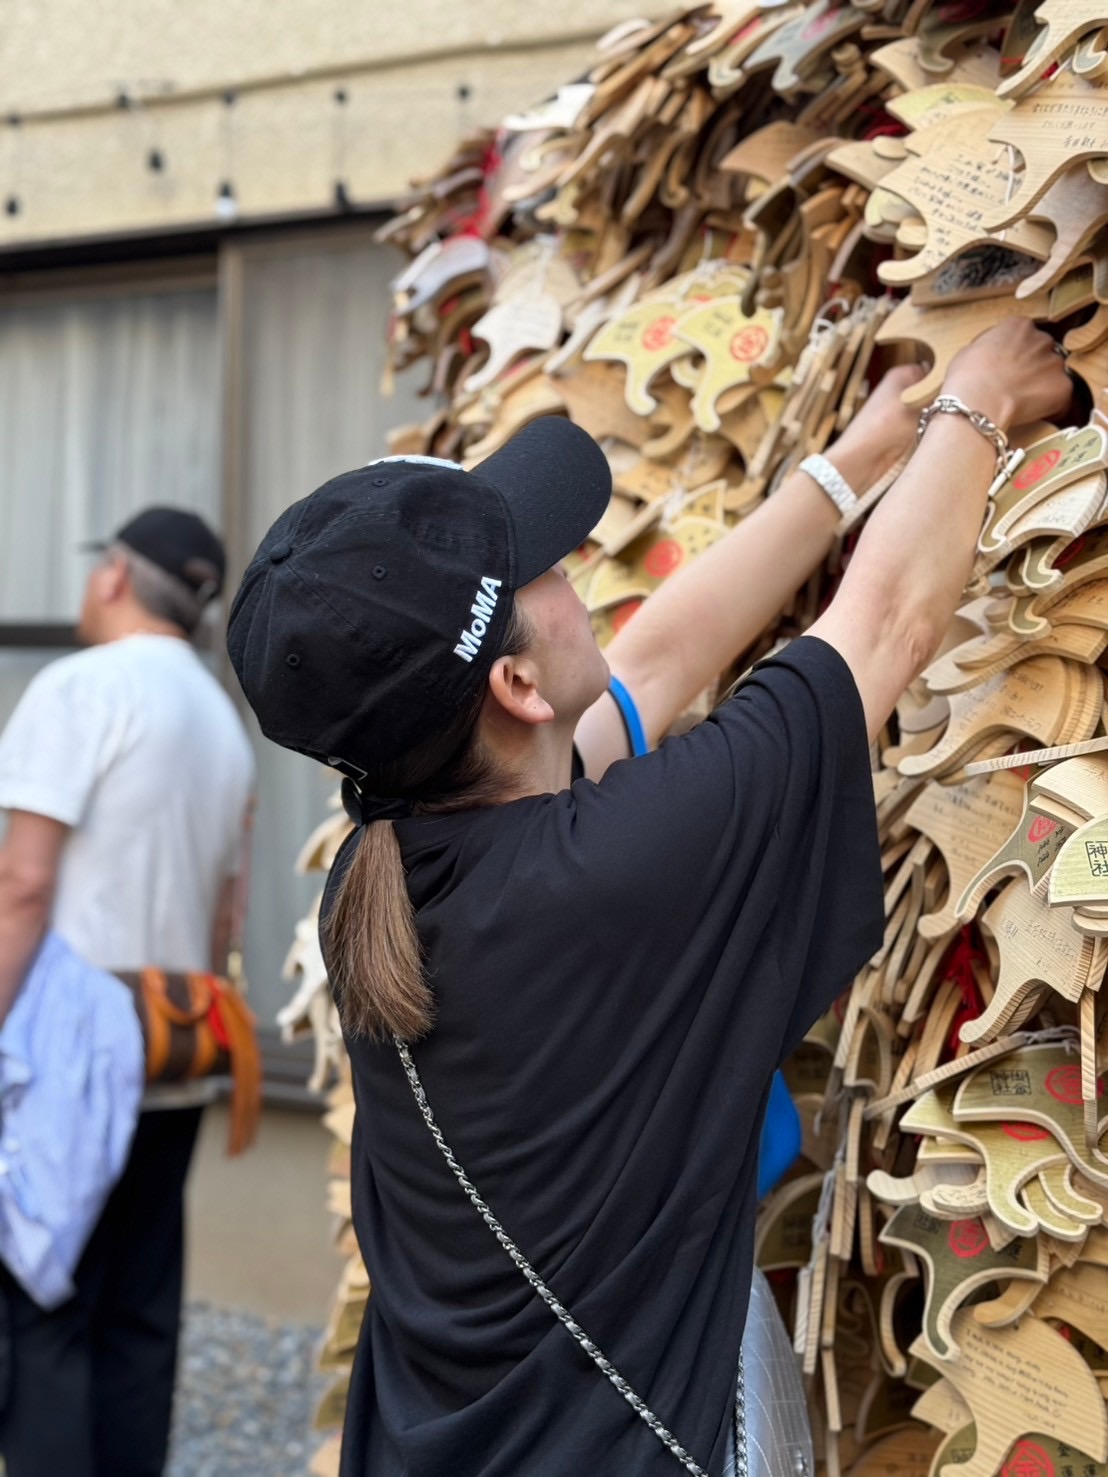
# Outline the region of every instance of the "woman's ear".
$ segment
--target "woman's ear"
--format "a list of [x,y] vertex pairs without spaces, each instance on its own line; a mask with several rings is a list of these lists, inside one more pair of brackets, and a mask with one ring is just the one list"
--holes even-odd
[[525,655],[500,657],[494,664],[488,679],[489,694],[497,710],[519,722],[535,725],[553,721],[555,717],[554,709],[540,693],[538,685],[538,674],[534,661]]

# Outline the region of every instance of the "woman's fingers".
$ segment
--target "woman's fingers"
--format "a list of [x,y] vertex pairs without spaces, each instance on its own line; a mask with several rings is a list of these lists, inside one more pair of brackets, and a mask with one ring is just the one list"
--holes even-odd
[[1056,352],[1053,340],[1027,319],[1013,317],[1002,321],[959,352],[952,361],[943,387],[1003,426],[1024,424],[1063,412],[1069,406],[1073,386],[1065,372],[1064,358]]

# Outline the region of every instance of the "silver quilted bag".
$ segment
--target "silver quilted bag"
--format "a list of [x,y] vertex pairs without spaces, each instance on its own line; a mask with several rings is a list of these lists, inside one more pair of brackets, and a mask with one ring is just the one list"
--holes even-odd
[[742,1366],[745,1418],[745,1463],[732,1453],[723,1477],[810,1477],[814,1470],[812,1441],[802,1375],[791,1341],[764,1274],[755,1267],[742,1346]]

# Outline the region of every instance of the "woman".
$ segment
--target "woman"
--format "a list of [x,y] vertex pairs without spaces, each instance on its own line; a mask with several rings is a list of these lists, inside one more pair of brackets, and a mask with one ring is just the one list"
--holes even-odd
[[[983,336],[952,363],[945,388],[981,414],[936,413],[907,469],[869,521],[835,600],[808,633],[758,669],[704,724],[630,764],[613,764],[627,745],[585,611],[558,566],[601,516],[611,488],[605,459],[585,434],[557,418],[535,422],[469,475],[442,463],[387,461],[337,478],[280,517],[248,569],[232,611],[228,645],[241,683],[268,737],[338,767],[357,827],[335,867],[325,903],[324,940],[353,1065],[358,1111],[353,1150],[354,1220],[374,1288],[353,1371],[343,1454],[344,1477],[555,1477],[721,1471],[735,1457],[735,1381],[751,1275],[757,1144],[772,1071],[880,943],[884,918],[867,745],[934,650],[962,594],[1005,427],[1059,412],[1070,386],[1048,338],[1016,319]],[[756,513],[645,606],[610,649],[612,666],[634,695],[649,737],[657,738],[684,700],[751,640],[828,551],[843,501],[906,448],[899,379],[876,396],[823,463],[793,476]],[[570,785],[576,740],[591,778]]]

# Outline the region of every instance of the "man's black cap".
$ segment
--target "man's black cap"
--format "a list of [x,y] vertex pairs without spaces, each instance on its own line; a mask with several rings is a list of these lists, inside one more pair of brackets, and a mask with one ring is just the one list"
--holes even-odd
[[165,506],[155,506],[143,510],[122,526],[110,541],[88,544],[89,549],[102,551],[116,543],[123,545],[184,583],[203,606],[222,590],[226,564],[224,547],[220,539],[196,513],[185,509]]
[[367,770],[394,761],[443,730],[478,693],[503,646],[515,592],[547,571],[581,543],[603,515],[611,493],[611,473],[602,451],[584,431],[559,416],[534,420],[472,473],[435,459],[387,459],[337,477],[283,513],[266,535],[248,568],[231,608],[227,645],[238,679],[266,737],[358,777]]

